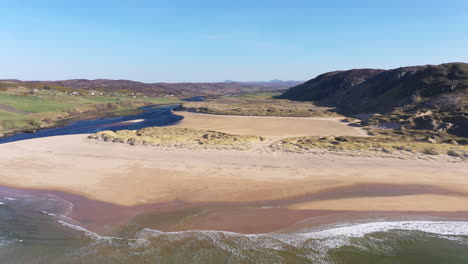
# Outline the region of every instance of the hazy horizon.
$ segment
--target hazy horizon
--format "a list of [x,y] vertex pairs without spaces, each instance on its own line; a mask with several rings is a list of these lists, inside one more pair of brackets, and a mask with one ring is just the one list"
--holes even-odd
[[[304,80],[291,80],[289,79],[285,80],[281,79],[261,80],[248,80],[244,81],[232,80],[229,79],[220,81],[202,81],[194,82],[188,81],[176,82],[178,81],[170,82],[162,81],[148,82],[142,81],[123,78],[112,79],[110,78],[82,78],[60,79],[55,80],[51,79],[30,79],[32,80],[9,78],[0,78],[0,80],[6,81],[9,80],[16,80],[28,82],[30,81],[32,82],[36,81],[40,82],[44,82],[51,81],[51,82],[73,80],[86,80],[93,81],[100,80],[123,81],[131,81],[145,83],[230,83],[228,82],[239,83],[272,82],[276,81],[289,82],[305,82],[327,72],[323,72]],[[436,65],[440,65],[438,64],[426,64],[422,65],[402,65],[395,68],[413,66]],[[367,68],[352,68],[348,69],[343,69],[331,70],[334,71],[342,71],[356,69],[369,69]],[[451,62],[445,62],[439,63],[441,64],[454,63],[466,63],[468,62],[456,61]],[[394,68],[372,68],[375,69],[390,70]]]
[[28,5],[15,1],[5,1],[1,2],[0,32],[4,40],[0,44],[3,62],[0,66],[0,79],[42,80],[91,79],[123,79],[148,83],[213,82],[235,81],[239,82],[266,81],[275,79],[305,81],[325,72],[358,68],[372,68],[389,69],[404,66],[435,64],[468,60],[468,18],[466,14],[468,2],[455,0],[443,3],[439,1],[393,1],[388,4],[367,0],[349,2],[341,1],[330,1],[319,3],[308,1],[255,1],[237,1],[233,3],[222,3],[218,1],[101,1],[97,3],[90,1],[82,1],[74,3],[59,1],[28,1]]

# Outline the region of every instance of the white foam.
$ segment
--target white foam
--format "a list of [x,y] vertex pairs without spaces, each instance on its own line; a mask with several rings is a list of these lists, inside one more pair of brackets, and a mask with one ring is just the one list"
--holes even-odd
[[5,203],[1,202],[0,201],[0,205],[5,205]]
[[399,230],[418,231],[442,235],[468,236],[468,222],[454,221],[401,221],[389,222],[384,221],[380,222],[375,222],[355,224],[345,224],[326,229],[303,233],[282,234],[278,233],[254,234],[243,234],[226,231],[204,230],[177,231],[175,232],[166,232],[145,228],[138,233],[138,237],[148,238],[164,234],[171,235],[187,235],[195,233],[200,233],[205,235],[222,234],[229,236],[261,237],[268,236],[299,236],[305,238],[311,238],[322,239],[339,236],[354,237],[362,237],[370,233],[379,232],[383,232],[391,230]]
[[5,201],[6,200],[12,201],[17,200],[16,198],[8,197],[4,197]]
[[418,231],[435,234],[451,240],[457,236],[468,236],[468,222],[446,221],[397,221],[393,222],[376,222],[356,224],[348,224],[337,226],[331,228],[308,232],[302,232],[285,234],[281,233],[253,234],[242,234],[233,232],[204,230],[197,230],[173,232],[164,232],[146,228],[137,233],[137,238],[142,239],[148,239],[161,237],[169,241],[175,241],[182,240],[195,235],[202,239],[208,239],[221,248],[229,250],[230,246],[225,244],[222,240],[232,238],[238,239],[237,247],[246,248],[268,248],[276,250],[280,250],[285,248],[285,246],[292,246],[297,248],[304,247],[311,247],[317,249],[318,252],[327,252],[328,249],[335,248],[349,244],[350,238],[363,237],[368,234],[378,232],[383,232],[395,230]]
[[[393,222],[383,221],[381,222],[357,223],[352,223],[337,225],[330,228],[311,231],[307,232],[287,233],[243,234],[225,231],[203,230],[197,230],[170,232],[164,232],[147,228],[140,230],[133,239],[125,239],[132,250],[138,250],[146,248],[152,244],[152,240],[156,239],[157,243],[176,242],[194,238],[208,241],[217,247],[230,253],[236,255],[242,255],[245,250],[269,249],[278,250],[288,250],[291,246],[303,251],[304,257],[318,263],[326,258],[330,249],[348,245],[354,243],[352,238],[364,237],[368,234],[379,232],[385,232],[393,230],[418,231],[435,234],[442,238],[454,240],[461,239],[460,242],[466,243],[466,239],[459,236],[468,236],[468,222],[454,221],[397,221]],[[66,222],[62,215],[58,215],[59,217],[58,222],[64,226],[80,232],[92,239],[96,241],[96,245],[103,242],[112,244],[114,241],[124,239],[124,238],[101,236],[77,224],[72,223],[72,219]],[[309,253],[308,249],[312,249]]]
[[[235,255],[242,255],[245,250],[271,249],[276,250],[288,250],[291,246],[300,249],[304,257],[318,263],[327,258],[329,250],[354,243],[352,238],[363,237],[371,233],[397,230],[418,231],[435,234],[442,238],[449,239],[462,239],[459,241],[466,244],[466,239],[459,236],[468,236],[468,222],[452,221],[403,221],[387,222],[378,222],[346,224],[336,225],[330,228],[307,232],[287,233],[243,234],[225,231],[203,230],[197,230],[170,232],[164,232],[147,228],[144,228],[137,233],[135,239],[125,239],[133,250],[141,250],[149,247],[154,239],[157,244],[162,243],[182,241],[193,238],[208,241],[220,249],[227,251]],[[62,220],[58,219],[58,222],[64,226],[81,232],[96,241],[96,245],[99,243],[112,243],[116,240],[121,240],[125,238],[107,237],[101,236],[81,226]]]
[[47,196],[51,197],[52,198],[47,198],[48,200],[59,201],[60,201],[67,205],[67,206],[64,212],[61,212],[60,214],[65,216],[69,215],[71,211],[72,211],[74,207],[73,203],[70,202],[66,200],[54,195],[48,194]]
[[82,226],[70,223],[67,222],[59,219],[58,222],[64,226],[75,230],[80,232],[84,234],[88,237],[94,240],[101,241],[105,241],[110,242],[113,240],[119,240],[124,239],[119,237],[102,236],[83,227]]
[[66,227],[79,231],[83,233],[87,236],[94,239],[99,239],[104,238],[96,233],[89,230],[81,226],[72,224],[64,221],[62,220],[58,220],[59,223]]
[[44,211],[42,211],[40,212],[49,216],[55,216],[55,214]]
[[452,235],[457,236],[464,235],[464,236],[468,235],[468,222],[450,221],[396,221],[394,222],[375,222],[350,225],[345,225],[324,230],[299,234],[302,236],[320,239],[339,236],[354,237],[362,237],[370,233],[379,232],[383,232],[391,230],[397,230],[418,231],[442,235]]

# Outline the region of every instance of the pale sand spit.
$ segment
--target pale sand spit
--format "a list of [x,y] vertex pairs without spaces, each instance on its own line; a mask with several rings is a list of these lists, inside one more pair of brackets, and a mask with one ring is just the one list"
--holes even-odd
[[341,118],[318,118],[296,117],[270,117],[248,116],[216,115],[185,112],[174,112],[174,114],[185,117],[182,121],[174,126],[179,127],[200,129],[213,130],[233,134],[262,136],[274,139],[278,139],[288,137],[315,136],[367,136],[366,132],[358,127],[347,126],[347,123],[340,122]]

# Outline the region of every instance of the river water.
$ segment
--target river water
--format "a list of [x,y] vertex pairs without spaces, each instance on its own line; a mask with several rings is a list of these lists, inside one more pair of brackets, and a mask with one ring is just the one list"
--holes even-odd
[[[173,114],[171,110],[177,106],[163,106],[153,105],[140,108],[142,112],[138,114],[118,117],[79,121],[74,122],[62,127],[40,130],[35,133],[25,133],[3,138],[0,138],[0,144],[10,142],[27,139],[62,135],[94,133],[99,131],[108,130],[114,131],[124,129],[131,129],[131,130],[154,126],[166,126],[177,122],[183,119],[183,117]],[[132,120],[143,120],[140,122],[133,123],[125,121],[130,121]]]

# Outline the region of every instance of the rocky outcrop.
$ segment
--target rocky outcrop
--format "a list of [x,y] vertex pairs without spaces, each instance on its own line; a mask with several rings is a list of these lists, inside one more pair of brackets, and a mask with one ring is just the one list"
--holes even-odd
[[468,138],[468,63],[448,63],[447,64],[404,67],[391,70],[383,70],[361,69],[326,73],[290,89],[281,95],[280,98],[304,101],[314,101],[320,104],[336,107],[339,113],[347,115],[354,115],[366,113],[381,113],[384,118],[374,116],[367,121],[372,125],[389,121],[396,122],[403,128],[443,131]]

